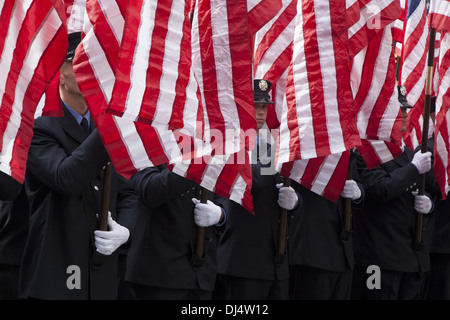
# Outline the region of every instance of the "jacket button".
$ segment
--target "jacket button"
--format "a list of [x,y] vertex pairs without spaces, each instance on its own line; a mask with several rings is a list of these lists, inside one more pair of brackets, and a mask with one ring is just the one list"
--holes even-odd
[[97,192],[99,189],[99,187],[98,186],[94,186],[94,188]]

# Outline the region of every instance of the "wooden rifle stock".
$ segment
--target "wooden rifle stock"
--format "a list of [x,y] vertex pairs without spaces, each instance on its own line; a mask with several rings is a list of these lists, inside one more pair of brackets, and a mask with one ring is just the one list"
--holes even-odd
[[[434,63],[435,39],[436,33],[436,29],[432,28],[431,27],[429,35],[429,45],[427,65],[427,72],[426,81],[425,96],[423,116],[423,126],[421,148],[421,152],[423,153],[427,152],[428,136],[430,106],[432,89],[432,83]],[[422,243],[423,215],[424,214],[416,211],[415,239],[415,247],[416,251],[420,250]],[[424,172],[421,176],[421,183],[418,194],[423,196],[425,193],[425,189],[426,175]]]
[[109,161],[104,169],[102,175],[102,185],[101,204],[99,220],[99,230],[103,231],[107,231],[108,227],[108,217],[110,198],[111,180],[112,170],[112,166]]
[[[195,253],[198,258],[202,258],[204,254],[203,252],[204,250],[204,240],[205,228],[203,227],[197,226],[196,238],[195,247]],[[201,203],[207,203],[208,197],[208,190],[202,187],[201,190]]]
[[[341,240],[348,240],[349,237],[351,232],[351,216],[352,212],[351,210],[352,204],[352,200],[349,198],[345,198],[343,199],[344,203],[344,208],[343,229],[344,227],[343,234],[343,239]],[[352,151],[350,150],[349,162],[348,167],[347,176],[347,180],[352,180]]]
[[[285,254],[286,239],[287,227],[287,209],[283,208],[281,208],[280,213],[279,231],[278,238],[278,246],[277,250],[280,256]],[[285,177],[284,176],[283,183],[283,187],[289,187],[290,185],[290,179]]]

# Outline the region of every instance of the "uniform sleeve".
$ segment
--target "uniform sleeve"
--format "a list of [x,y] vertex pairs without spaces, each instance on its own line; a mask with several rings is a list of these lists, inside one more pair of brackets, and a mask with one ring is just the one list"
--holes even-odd
[[191,188],[192,188],[193,183],[185,178],[173,173],[165,166],[161,166],[157,167],[152,167],[146,168],[135,174],[130,179],[131,183],[136,191],[138,196],[147,207],[151,208],[156,208],[172,200]]
[[117,202],[116,206],[118,223],[128,228],[133,235],[133,231],[136,227],[138,218],[141,208],[139,207],[139,203],[137,195],[134,189],[129,180],[127,180],[123,177],[117,173],[118,179],[118,183]]
[[102,169],[109,160],[108,154],[96,129],[94,130],[82,144],[70,154],[62,147],[63,143],[62,139],[67,139],[63,130],[54,130],[50,128],[51,123],[41,123],[37,122],[34,129],[34,133],[29,151],[27,166],[31,173],[50,188],[62,194],[67,195],[75,193],[80,193],[87,183],[100,173]]
[[381,165],[371,170],[368,169],[362,157],[358,154],[356,155],[357,173],[363,185],[367,195],[383,203],[387,202],[396,198],[406,191],[409,190],[411,185],[417,185],[420,179],[420,176],[415,166],[411,162],[394,170],[389,172]]

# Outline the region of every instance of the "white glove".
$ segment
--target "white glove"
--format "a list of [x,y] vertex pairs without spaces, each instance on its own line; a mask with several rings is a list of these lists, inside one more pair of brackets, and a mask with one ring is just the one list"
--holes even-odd
[[361,196],[361,191],[356,181],[352,180],[346,180],[345,183],[344,187],[342,191],[341,196],[344,198],[349,198],[353,200],[356,200],[360,198]]
[[415,165],[419,172],[419,174],[421,174],[425,173],[431,169],[431,152],[427,152],[423,153],[421,151],[417,151],[419,152],[416,152],[411,162]]
[[128,229],[114,221],[111,216],[111,212],[108,212],[108,225],[109,231],[94,230],[95,245],[98,252],[105,255],[111,255],[112,253],[129,239],[130,233]]
[[279,192],[278,201],[277,201],[280,207],[289,210],[291,210],[297,205],[298,201],[298,197],[296,193],[292,187],[283,187],[283,183],[280,183],[275,185],[277,186],[275,187],[279,188]]
[[199,226],[203,227],[207,227],[219,223],[222,213],[221,207],[215,204],[209,200],[207,200],[207,203],[201,203],[201,201],[195,198],[192,198],[192,201],[195,205],[194,213],[194,217],[195,223]]
[[430,212],[432,208],[432,202],[431,200],[428,196],[424,195],[418,195],[418,191],[413,191],[412,193],[414,197],[414,208],[417,212],[425,214],[431,213]]

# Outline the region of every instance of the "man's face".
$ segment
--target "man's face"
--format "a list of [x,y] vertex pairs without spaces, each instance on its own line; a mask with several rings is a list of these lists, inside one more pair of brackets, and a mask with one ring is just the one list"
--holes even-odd
[[256,103],[255,106],[255,111],[257,124],[257,128],[258,130],[262,128],[266,121],[267,113],[267,104],[260,103]]
[[73,66],[72,62],[65,61],[67,62],[64,62],[60,70],[60,85],[69,93],[75,95],[81,95],[81,93],[77,84],[73,68]]

